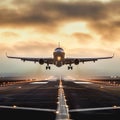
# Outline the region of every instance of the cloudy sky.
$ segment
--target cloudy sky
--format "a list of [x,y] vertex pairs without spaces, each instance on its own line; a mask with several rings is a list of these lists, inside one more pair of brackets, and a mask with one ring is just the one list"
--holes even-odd
[[[64,74],[68,75],[70,74],[79,75],[120,75],[120,13],[120,0],[5,0],[0,2],[0,75],[39,75],[37,76],[46,75]],[[66,66],[59,68],[52,66],[51,71],[46,71],[44,65],[42,66],[29,62],[24,63],[19,60],[15,60],[6,58],[5,53],[14,56],[39,57],[52,57],[52,53],[57,46],[59,41],[61,43],[61,47],[63,47],[66,53],[66,57],[92,57],[111,56],[114,52],[116,56],[112,59],[106,60],[100,60],[95,63],[90,62],[83,64],[82,63],[78,66],[74,66],[74,71],[68,71]]]

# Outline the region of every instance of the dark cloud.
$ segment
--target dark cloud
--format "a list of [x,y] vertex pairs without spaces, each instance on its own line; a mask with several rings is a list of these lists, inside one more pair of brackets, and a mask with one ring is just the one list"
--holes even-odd
[[[94,29],[94,32],[100,35],[101,35],[101,40],[107,42],[118,42],[119,40],[120,34],[119,36],[120,28],[120,19],[119,15],[120,11],[120,1],[113,1],[111,2],[110,2],[106,4],[105,3],[105,8],[106,8],[104,12],[107,14],[107,19],[104,19],[103,17],[103,19],[95,21],[91,21],[89,25],[91,26],[89,26],[93,31]],[[102,18],[102,16],[100,17]]]
[[[99,2],[93,1],[95,2],[83,2],[85,1],[79,2],[64,2],[60,1],[44,0],[46,1],[40,0],[14,0],[10,3],[14,6],[13,8],[9,7],[1,8],[0,11],[0,25],[9,27],[7,26],[14,27],[12,26],[19,27],[31,27],[29,26],[35,27],[39,27],[39,29],[42,29],[50,32],[54,30],[56,30],[57,27],[62,26],[62,23],[67,23],[71,21],[83,21],[87,22],[90,28],[98,34],[101,35],[101,38],[104,39],[106,38],[109,42],[109,39],[115,40],[117,37],[118,32],[119,34],[120,23],[120,19],[119,15],[120,11],[120,1],[114,1],[106,3]],[[114,37],[110,37],[111,34]]]
[[65,3],[66,2],[56,2],[44,1],[46,2],[40,1],[35,1],[29,2],[24,0],[20,1],[19,0],[15,0],[13,3],[16,9],[10,9],[8,8],[0,9],[0,17],[1,15],[0,23],[6,25],[6,24],[13,25],[17,24],[18,26],[22,24],[25,25],[29,25],[29,24],[33,25],[37,24],[52,25],[56,23],[58,24],[63,21],[74,20],[96,20],[105,19],[107,16],[107,14],[105,14],[105,10],[106,8],[104,4],[95,2],[71,2],[73,3],[69,2]]
[[100,22],[94,22],[90,24],[91,28],[92,30],[93,28],[94,33],[96,33],[100,35],[101,37],[101,41],[106,42],[111,42],[109,43],[114,42],[115,42],[115,43],[119,41],[120,33],[119,35],[120,31],[120,22],[118,21],[102,21],[104,22],[100,21],[102,22],[98,21]]

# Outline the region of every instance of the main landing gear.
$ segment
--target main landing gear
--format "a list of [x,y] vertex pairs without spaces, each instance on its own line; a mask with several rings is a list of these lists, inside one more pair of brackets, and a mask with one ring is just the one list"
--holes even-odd
[[72,65],[68,66],[68,70],[72,70],[74,68],[71,66]]

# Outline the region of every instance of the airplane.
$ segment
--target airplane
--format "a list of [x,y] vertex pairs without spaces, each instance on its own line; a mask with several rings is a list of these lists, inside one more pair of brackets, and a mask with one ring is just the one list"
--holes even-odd
[[36,63],[37,62],[41,65],[43,65],[45,63],[47,64],[46,69],[46,70],[49,69],[49,70],[51,69],[50,64],[53,64],[57,66],[58,67],[60,67],[64,65],[69,65],[68,68],[68,70],[72,70],[73,68],[72,64],[78,65],[80,62],[85,63],[83,62],[88,62],[92,61],[94,62],[101,59],[109,59],[113,58],[114,54],[112,56],[104,57],[93,57],[89,58],[73,57],[74,58],[70,57],[65,57],[65,52],[63,48],[61,47],[60,46],[60,42],[58,46],[58,47],[54,49],[53,53],[53,57],[49,58],[45,57],[46,58],[37,57],[39,58],[24,57],[18,57],[12,56],[8,56],[6,52],[6,56],[9,58],[17,59],[20,59],[25,62],[26,61],[31,61]]

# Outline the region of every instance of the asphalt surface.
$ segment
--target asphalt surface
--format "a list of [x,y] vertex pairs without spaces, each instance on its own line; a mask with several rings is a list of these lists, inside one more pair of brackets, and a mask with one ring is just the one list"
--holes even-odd
[[[29,82],[24,81],[20,82],[16,82],[2,86],[0,88],[0,105],[18,106],[23,107],[45,108],[48,109],[57,109],[57,104],[58,98],[57,100],[58,94],[58,88],[59,82],[58,80],[56,81],[48,81],[48,83],[38,84],[33,84],[33,81]],[[63,87],[65,96],[66,96],[67,104],[70,110],[71,109],[90,108],[103,107],[120,106],[120,86],[110,85],[108,84],[110,83],[95,82],[91,84],[77,83],[72,82],[74,81],[66,81],[62,80]],[[12,109],[0,108],[0,116],[6,120],[7,119],[29,119],[36,120],[34,119],[45,120],[55,120],[56,116],[56,113],[52,112],[47,112],[28,110],[18,110]],[[120,110],[104,110],[100,111],[79,112],[70,113],[70,118],[74,120],[91,120],[89,119],[96,120],[102,120],[100,119],[109,120],[119,120],[120,118]]]

